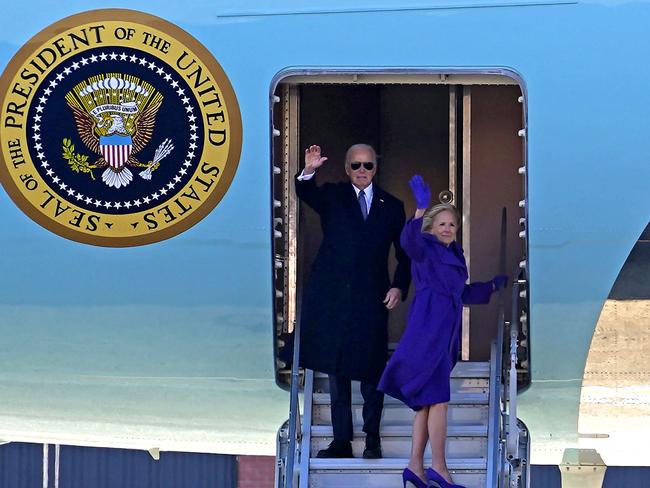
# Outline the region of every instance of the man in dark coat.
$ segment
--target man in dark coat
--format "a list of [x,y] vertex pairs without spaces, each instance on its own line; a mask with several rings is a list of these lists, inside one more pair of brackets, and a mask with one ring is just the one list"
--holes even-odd
[[[383,394],[375,389],[386,363],[388,335],[387,328],[388,311],[396,306],[406,295],[410,281],[410,262],[398,243],[405,220],[404,206],[402,202],[371,182],[377,171],[376,155],[373,147],[358,143],[347,150],[345,168],[351,183],[315,185],[314,172],[328,159],[321,156],[321,147],[311,146],[305,152],[305,169],[296,178],[296,194],[319,214],[323,231],[323,239],[304,292],[301,313],[301,366],[329,374],[332,418],[334,439],[328,448],[319,451],[318,457],[352,457],[351,443],[353,436],[351,406],[351,380],[360,380],[364,402],[363,413],[366,444],[363,456],[367,458],[381,458],[379,427],[383,405]],[[398,263],[392,283],[388,273],[388,257],[393,244]]]

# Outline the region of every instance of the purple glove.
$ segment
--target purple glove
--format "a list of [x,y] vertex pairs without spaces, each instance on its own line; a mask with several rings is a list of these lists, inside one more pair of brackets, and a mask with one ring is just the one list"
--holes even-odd
[[419,175],[415,175],[409,180],[409,185],[415,198],[418,209],[428,208],[430,202],[431,196],[431,192],[429,186],[424,182],[423,178]]
[[508,282],[508,276],[502,275],[498,275],[493,278],[492,282],[493,282],[494,291],[497,291],[501,289],[506,287]]

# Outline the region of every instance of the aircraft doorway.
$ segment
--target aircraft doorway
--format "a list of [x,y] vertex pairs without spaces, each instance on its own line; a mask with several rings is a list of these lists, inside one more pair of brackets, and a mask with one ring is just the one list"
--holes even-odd
[[[498,272],[501,207],[508,209],[507,273],[511,276],[520,261],[525,261],[525,241],[519,237],[520,221],[524,214],[518,203],[525,199],[525,184],[519,169],[525,160],[525,145],[520,133],[524,120],[520,88],[512,79],[504,76],[434,76],[426,77],[354,75],[332,76],[295,76],[283,79],[276,89],[273,110],[274,201],[276,317],[277,334],[290,332],[299,316],[301,291],[322,238],[319,219],[313,210],[296,200],[292,177],[302,169],[304,149],[313,144],[320,145],[328,161],[317,172],[318,183],[345,181],[344,158],[347,148],[354,143],[370,143],[378,153],[378,171],[373,182],[404,202],[408,219],[416,209],[408,185],[409,177],[420,173],[431,186],[434,204],[441,192],[450,191],[463,217],[459,238],[464,247],[472,281],[489,280]],[[490,345],[496,334],[497,304],[466,309],[463,332],[463,359],[489,360]],[[411,288],[408,299],[389,315],[389,340],[397,343],[406,324],[408,307],[415,291]],[[288,372],[278,360],[279,382],[287,384]],[[391,255],[390,272],[396,263]]]

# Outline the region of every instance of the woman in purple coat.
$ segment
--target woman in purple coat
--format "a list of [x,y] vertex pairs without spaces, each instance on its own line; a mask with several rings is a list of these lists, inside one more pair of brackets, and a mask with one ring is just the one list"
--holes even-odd
[[[452,205],[440,204],[427,211],[430,199],[430,189],[417,174],[409,182],[418,206],[414,218],[406,223],[401,235],[401,245],[411,259],[412,276],[416,291],[409,313],[407,327],[381,378],[378,389],[402,401],[416,412],[413,427],[410,463],[403,473],[404,487],[407,481],[419,488],[425,488],[430,484],[443,488],[454,487],[445,460],[445,448],[447,421],[447,405],[450,399],[450,375],[459,355],[462,308],[464,304],[488,303],[492,293],[506,285],[508,277],[498,276],[491,281],[466,284],[468,273],[462,249],[455,241],[459,220],[458,212]],[[432,467],[425,471],[423,460],[427,440],[431,441]]]

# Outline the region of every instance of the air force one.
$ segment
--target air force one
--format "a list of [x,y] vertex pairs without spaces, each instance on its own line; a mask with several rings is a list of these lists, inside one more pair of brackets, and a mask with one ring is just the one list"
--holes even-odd
[[[463,214],[461,237],[472,280],[493,276],[504,266],[513,283],[499,303],[464,310],[461,361],[453,374],[447,457],[456,481],[470,487],[530,486],[532,465],[561,465],[563,487],[602,486],[608,465],[633,469],[650,465],[644,443],[650,435],[650,216],[649,111],[650,45],[647,33],[650,1],[391,1],[239,2],[117,2],[113,10],[96,1],[57,3],[36,1],[11,4],[0,20],[2,185],[0,196],[2,293],[0,300],[0,437],[3,441],[185,452],[278,455],[277,487],[397,486],[410,443],[410,410],[388,398],[381,427],[385,458],[371,464],[359,458],[322,461],[311,456],[331,439],[327,385],[322,374],[294,366],[301,349],[291,341],[300,324],[301,291],[321,238],[318,216],[296,199],[292,183],[305,148],[318,143],[329,160],[318,172],[318,183],[344,180],[343,157],[349,144],[371,143],[379,154],[377,182],[415,211],[406,181],[421,173],[441,199],[455,203]],[[390,348],[400,341],[409,301],[390,314]],[[355,399],[355,422],[360,421],[359,399]]]

